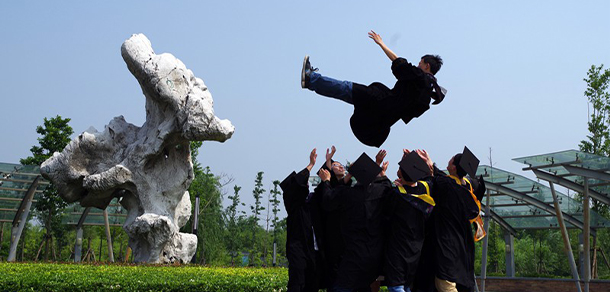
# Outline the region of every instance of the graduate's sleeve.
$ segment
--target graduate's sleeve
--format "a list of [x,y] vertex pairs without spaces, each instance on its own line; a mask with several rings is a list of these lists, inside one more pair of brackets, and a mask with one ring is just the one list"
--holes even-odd
[[476,186],[473,185],[474,190],[474,194],[480,202],[483,198],[486,191],[486,188],[484,180],[482,175],[477,179],[472,181],[475,181]]
[[293,172],[288,179],[285,184],[279,186],[282,188],[283,194],[284,205],[288,214],[292,213],[293,210],[305,204],[305,201],[309,192],[307,183],[309,176],[309,172],[306,168],[298,173]]
[[410,80],[422,77],[423,71],[415,66],[408,62],[405,58],[399,57],[394,60],[391,67],[393,75],[395,76],[397,80]]
[[447,177],[447,174],[439,169],[436,165],[437,164],[433,164],[433,173],[435,177]]

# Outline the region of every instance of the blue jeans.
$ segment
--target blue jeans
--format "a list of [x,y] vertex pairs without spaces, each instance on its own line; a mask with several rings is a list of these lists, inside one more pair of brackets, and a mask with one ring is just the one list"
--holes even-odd
[[353,83],[349,81],[341,81],[331,78],[322,75],[316,72],[310,72],[310,81],[308,89],[312,90],[321,95],[338,99],[350,104],[353,104],[352,93],[352,87]]
[[402,286],[388,286],[388,292],[411,292],[410,288],[407,286],[405,290],[405,287],[401,285]]

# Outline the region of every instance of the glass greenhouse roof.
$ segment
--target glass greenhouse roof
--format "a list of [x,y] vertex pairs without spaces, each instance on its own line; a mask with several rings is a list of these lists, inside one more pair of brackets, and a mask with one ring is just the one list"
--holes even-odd
[[[0,222],[13,222],[13,221],[22,201],[31,185],[40,174],[38,166],[27,166],[16,164],[0,163]],[[49,183],[45,180],[40,178],[39,182],[34,194],[33,203],[37,200]]]
[[597,199],[607,204],[610,204],[610,158],[606,157],[574,150],[558,152],[512,159],[516,161],[530,166],[526,168],[536,172],[552,176],[557,183],[573,189],[574,185],[582,187],[584,184],[583,173],[589,178],[588,182],[591,190],[593,191],[592,196]]
[[[501,217],[515,229],[558,228],[558,224],[554,208],[552,193],[549,187],[528,178],[485,165],[481,165],[477,170],[477,175],[483,175],[487,187],[490,192],[490,209]],[[582,203],[560,192],[556,191],[560,208],[564,214],[564,219],[568,228],[582,228]],[[591,228],[598,228],[610,227],[610,220],[606,219],[593,211],[591,211]],[[482,204],[486,204],[486,198],[482,198]]]
[[[0,222],[13,222],[22,201],[31,185],[34,181],[36,177],[40,176],[40,169],[38,166],[26,166],[18,164],[0,163]],[[118,202],[118,199],[114,199],[108,207],[109,225],[122,225],[125,220],[127,212]],[[77,224],[85,208],[81,207],[77,202],[67,207],[63,222],[67,224]],[[102,210],[92,207],[83,225],[104,225],[104,219]],[[39,182],[34,195],[33,204],[35,204],[40,195],[50,183],[40,177]]]

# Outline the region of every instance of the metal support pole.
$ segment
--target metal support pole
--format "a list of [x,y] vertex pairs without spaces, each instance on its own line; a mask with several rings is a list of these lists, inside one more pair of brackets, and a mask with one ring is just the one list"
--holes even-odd
[[77,262],[81,262],[82,256],[83,231],[83,225],[86,218],[91,208],[92,207],[87,207],[83,212],[76,226],[76,239],[75,246],[74,251],[75,249],[75,254],[74,261]]
[[[192,229],[192,233],[197,236],[198,234],[199,215],[199,211],[200,199],[199,194],[196,194],[195,200],[195,204],[193,220]],[[196,263],[197,261],[197,249],[196,249],[192,259],[191,258],[191,263]]]
[[590,221],[589,188],[588,177],[583,177],[584,183],[583,213],[584,227],[584,237],[583,254],[584,260],[583,264],[584,268],[584,278],[583,276],[584,284],[584,288],[585,292],[589,292],[589,285],[591,269],[590,268]]
[[[104,209],[103,213],[105,224],[105,228],[107,241],[108,249],[108,254],[110,262],[114,262],[114,257],[113,252],[112,241],[109,222],[107,209]],[[101,259],[101,253],[100,255],[100,261]]]
[[515,267],[514,246],[514,237],[511,233],[506,232],[504,236],[505,242],[505,254],[506,272],[506,276],[509,277],[515,277]]
[[577,268],[574,259],[572,251],[569,237],[565,223],[563,219],[563,214],[561,211],[556,193],[554,188],[554,184],[551,182],[549,182],[550,187],[553,198],[554,205],[556,212],[557,220],[560,227],[561,232],[564,244],[564,250],[567,255],[573,278],[577,287],[577,291],[581,292],[580,281]]
[[585,278],[584,277],[584,257],[583,252],[584,254],[584,247],[583,249],[584,243],[584,238],[583,240],[584,234],[584,230],[578,235],[579,241],[579,274],[581,279]]
[[484,224],[484,228],[486,232],[487,236],[486,235],[483,239],[482,253],[481,266],[481,292],[485,292],[485,283],[486,277],[487,259],[488,248],[489,228],[489,219],[490,215],[489,210],[489,195],[488,193],[487,199],[487,203],[485,209]]
[[[490,207],[491,202],[490,201],[490,192],[491,191],[487,190],[486,195],[485,211],[484,218],[484,229],[487,235],[483,240],[481,270],[481,292],[485,292],[485,282],[486,278],[487,260],[488,247],[489,229],[489,220],[491,216]],[[491,155],[491,149],[490,152]],[[476,280],[475,283],[476,286]]]
[[276,260],[277,258],[276,259],[277,251],[277,242],[274,242],[273,245],[273,266],[274,268],[277,264]]
[[18,243],[22,233],[28,217],[32,203],[33,198],[37,187],[38,187],[40,176],[36,176],[25,195],[16,214],[12,224],[11,235],[11,242],[8,256],[7,261],[11,262],[16,260],[16,254]]

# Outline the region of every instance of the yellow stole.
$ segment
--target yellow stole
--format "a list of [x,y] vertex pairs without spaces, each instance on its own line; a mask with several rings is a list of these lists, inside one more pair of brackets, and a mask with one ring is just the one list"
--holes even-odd
[[[465,177],[464,178],[464,179],[467,183],[469,187],[469,191],[479,210],[479,213],[477,217],[469,220],[472,225],[472,223],[476,224],[477,228],[474,235],[474,241],[477,242],[484,238],[486,236],[486,232],[484,228],[483,227],[484,225],[482,219],[480,215],[481,211],[481,204],[480,202],[474,194],[473,191],[472,185],[469,180]],[[459,178],[452,175],[449,175],[449,177],[455,180],[455,181],[458,185],[462,185],[461,181]]]
[[[424,194],[409,194],[433,206],[435,206],[435,202],[433,198],[430,196],[430,192],[429,185],[424,181],[418,181],[418,183],[420,183],[424,185],[426,189],[426,193]],[[407,194],[407,193],[404,187],[400,185],[398,185],[398,187],[399,191],[403,194]]]

